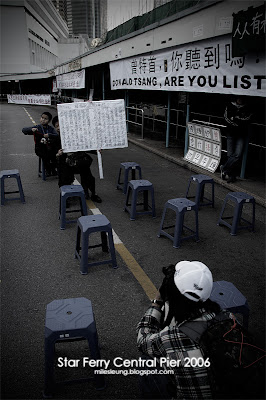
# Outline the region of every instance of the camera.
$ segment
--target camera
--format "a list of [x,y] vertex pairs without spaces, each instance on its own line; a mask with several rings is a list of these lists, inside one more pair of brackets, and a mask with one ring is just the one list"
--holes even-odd
[[160,286],[159,291],[164,302],[168,300],[167,295],[167,289],[170,278],[172,280],[175,273],[175,265],[171,264],[171,265],[162,268],[162,272],[163,272],[165,276],[162,283],[161,288]]

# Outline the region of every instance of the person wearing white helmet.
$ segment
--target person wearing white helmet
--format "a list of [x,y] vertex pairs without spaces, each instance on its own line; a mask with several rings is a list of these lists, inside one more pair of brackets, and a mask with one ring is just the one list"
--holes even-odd
[[156,360],[157,371],[162,369],[168,370],[169,374],[153,373],[142,376],[140,385],[142,398],[210,399],[212,395],[209,366],[199,345],[182,331],[182,326],[189,321],[211,321],[220,311],[220,306],[209,299],[212,291],[213,283],[212,273],[206,265],[198,261],[182,261],[163,269],[165,276],[162,284],[150,306],[137,326],[137,344],[144,358]]

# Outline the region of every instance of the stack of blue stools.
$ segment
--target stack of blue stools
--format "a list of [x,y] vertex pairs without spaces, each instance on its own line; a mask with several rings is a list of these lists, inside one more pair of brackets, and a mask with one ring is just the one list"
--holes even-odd
[[[168,200],[165,204],[160,226],[158,237],[162,235],[167,237],[173,241],[173,248],[179,248],[182,241],[192,238],[199,242],[198,225],[198,208],[195,202],[190,201],[186,198],[177,198]],[[169,209],[173,210],[176,214],[175,224],[164,227],[164,225],[166,214]],[[184,218],[186,213],[193,211],[195,215],[195,225],[193,229],[184,224]],[[188,230],[191,234],[188,236],[181,235],[184,229]],[[174,235],[169,234],[166,230],[174,227]]]
[[[206,175],[200,174],[196,175],[192,175],[190,178],[186,194],[186,198],[195,198],[195,202],[198,207],[210,205],[214,208],[214,182],[212,178]],[[205,186],[206,184],[211,185],[211,198],[208,198],[204,196],[204,192]],[[188,196],[191,188],[191,184],[196,184],[196,191],[195,196]]]
[[[130,220],[135,220],[137,215],[144,214],[148,214],[153,216],[151,217],[156,217],[155,205],[153,184],[147,180],[132,180],[128,182],[128,183],[124,210],[130,213]],[[138,203],[138,196],[141,192],[143,195],[143,201]],[[139,206],[144,206],[143,210],[139,211]],[[149,193],[150,195],[150,203],[149,200]],[[138,206],[138,211],[137,209]]]
[[[115,251],[113,239],[112,228],[110,222],[104,215],[101,214],[97,215],[84,216],[79,218],[77,224],[77,228],[76,245],[75,256],[80,262],[80,272],[84,275],[88,273],[88,267],[104,264],[112,264],[113,268],[117,268],[116,256]],[[89,248],[95,248],[97,247],[102,247],[102,251],[106,252],[110,251],[111,259],[88,263],[88,252]],[[100,232],[101,236],[101,243],[96,245],[89,246],[89,235],[96,232]],[[108,248],[108,244],[106,235],[108,235],[109,245],[109,251]],[[79,254],[81,249],[81,255]]]
[[38,176],[43,178],[42,179],[44,182],[46,179],[46,174],[45,170],[44,163],[41,157],[39,157],[38,172]]
[[[232,229],[231,230],[230,234],[234,236],[236,235],[238,231],[242,229],[246,229],[250,230],[254,233],[255,221],[255,201],[254,197],[248,194],[241,192],[231,192],[226,195],[222,208],[218,222],[218,225],[224,225]],[[252,206],[252,215],[251,222],[242,217],[243,206]],[[234,212],[233,216],[224,216],[228,209],[229,201],[232,201],[234,205]],[[243,220],[246,225],[240,225]],[[231,224],[225,220],[232,220]]]
[[[15,200],[19,200],[23,203],[25,203],[25,199],[23,190],[19,171],[16,169],[12,169],[14,170],[3,170],[0,172],[1,190],[1,205],[5,205],[5,201]],[[5,191],[5,180],[10,178],[12,178],[16,179],[18,187],[18,190],[12,191]],[[8,194],[12,194],[14,193],[19,193],[21,197],[8,197],[8,198],[4,195]]]
[[[64,230],[66,226],[66,223],[72,223],[77,221],[77,219],[67,220],[66,218],[66,214],[69,213],[80,212],[82,216],[88,215],[87,214],[87,207],[86,203],[85,194],[82,186],[80,185],[65,185],[60,187],[60,193],[59,214],[59,218],[61,221],[60,230]],[[79,199],[80,204],[80,208],[75,210],[71,209],[67,210],[67,203],[68,199],[72,198],[76,198],[75,197]]]
[[243,320],[243,325],[248,329],[249,309],[247,299],[243,295],[231,282],[223,281],[217,281],[213,283],[213,287],[210,299],[220,305],[221,309],[225,309],[237,314],[242,314]]
[[[87,381],[91,378],[76,379],[71,381],[56,382],[54,374],[55,352],[55,343],[65,341],[87,340],[90,352],[87,357],[94,360],[101,360],[101,357],[98,342],[98,336],[91,301],[83,297],[80,298],[75,298],[55,300],[48,304],[46,309],[45,332],[45,374],[44,397],[52,397],[54,391],[57,385],[72,382]],[[94,374],[94,382],[97,390],[102,390],[105,386],[104,376],[99,374]]]
[[[138,163],[134,162],[124,162],[120,164],[120,167],[117,182],[117,189],[121,189],[125,195],[127,191],[127,189],[128,183],[130,179],[129,180],[129,175],[131,172],[131,180],[135,180],[136,178],[136,171],[138,171],[139,179],[142,179],[142,174],[141,167]],[[121,176],[123,171],[123,181],[121,181]]]

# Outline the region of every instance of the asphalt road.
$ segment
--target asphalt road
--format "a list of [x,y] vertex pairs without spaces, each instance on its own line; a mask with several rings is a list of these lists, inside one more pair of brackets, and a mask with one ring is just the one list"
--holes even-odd
[[[38,176],[38,160],[34,152],[33,137],[22,135],[21,127],[33,125],[25,109],[38,124],[43,107],[1,104],[1,169],[18,169],[21,176],[26,202],[11,201],[1,208],[2,314],[1,338],[2,342],[1,369],[3,399],[41,399],[44,381],[44,330],[46,305],[56,299],[86,297],[92,301],[101,348],[101,358],[112,361],[116,357],[132,360],[139,357],[136,345],[136,326],[149,304],[145,283],[148,277],[156,288],[162,281],[162,267],[183,260],[199,260],[209,266],[215,280],[231,281],[247,298],[250,308],[249,329],[255,335],[258,345],[264,346],[265,329],[265,241],[264,208],[257,206],[255,233],[244,230],[234,237],[229,234],[228,228],[216,226],[222,203],[228,190],[215,184],[215,208],[203,207],[199,213],[199,230],[200,242],[189,240],[183,243],[179,249],[174,249],[169,239],[157,236],[164,204],[168,199],[184,197],[191,172],[131,143],[126,149],[105,150],[102,155],[103,161],[104,179],[99,179],[96,156],[92,165],[92,171],[96,178],[97,192],[104,201],[98,206],[101,213],[107,216],[119,238],[143,272],[138,281],[121,255],[117,252],[118,270],[106,265],[92,267],[87,275],[80,275],[78,262],[74,257],[76,230],[75,224],[68,224],[66,230],[61,231],[58,218],[59,200],[59,190],[56,177],[49,178],[44,182]],[[115,189],[120,162],[135,161],[142,166],[143,177],[154,184],[157,218],[146,215],[140,216],[134,221],[130,221],[128,213],[124,212],[125,197],[120,190]],[[54,397],[62,399],[139,399],[138,375],[106,375],[106,390],[96,391],[91,382],[60,387]],[[88,356],[88,347],[85,341],[56,345],[56,355],[75,359]],[[70,378],[79,374],[86,376],[88,368],[56,368],[56,378]],[[57,111],[51,108],[54,117]]]

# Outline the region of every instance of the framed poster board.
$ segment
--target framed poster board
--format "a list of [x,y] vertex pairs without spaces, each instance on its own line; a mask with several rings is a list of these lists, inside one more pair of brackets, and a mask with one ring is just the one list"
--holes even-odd
[[188,128],[188,137],[189,141],[188,146],[188,151],[185,156],[184,159],[189,162],[200,167],[205,169],[213,173],[215,172],[220,162],[221,156],[221,130],[217,127],[210,126],[197,123],[190,122],[187,124]]

